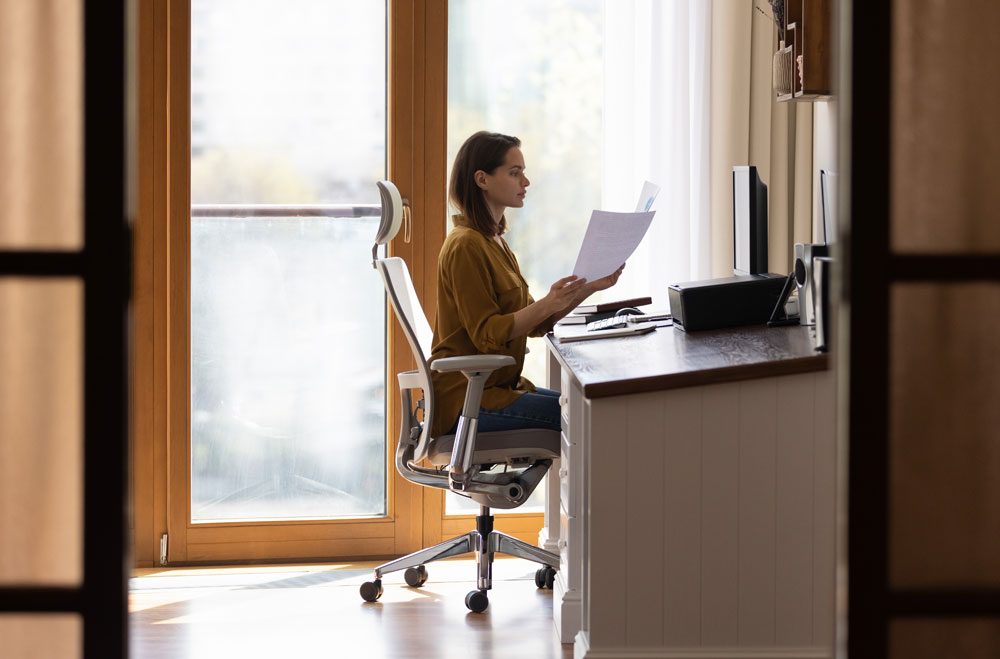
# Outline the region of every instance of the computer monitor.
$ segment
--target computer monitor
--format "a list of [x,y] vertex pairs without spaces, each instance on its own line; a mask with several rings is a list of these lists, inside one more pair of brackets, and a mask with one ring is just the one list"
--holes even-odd
[[733,166],[733,201],[734,275],[753,275],[766,274],[768,270],[767,239],[767,186],[761,181],[755,166]]

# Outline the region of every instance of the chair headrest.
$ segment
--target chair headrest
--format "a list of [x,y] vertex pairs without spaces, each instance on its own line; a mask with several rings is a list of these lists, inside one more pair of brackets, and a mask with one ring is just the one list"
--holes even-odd
[[398,189],[391,181],[386,180],[377,182],[381,201],[381,220],[375,240],[375,245],[384,245],[393,239],[400,229],[403,220],[404,202]]

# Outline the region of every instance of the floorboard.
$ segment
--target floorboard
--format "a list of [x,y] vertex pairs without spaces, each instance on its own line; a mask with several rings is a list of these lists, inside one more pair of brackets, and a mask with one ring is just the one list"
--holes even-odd
[[494,584],[487,612],[473,615],[464,606],[464,595],[474,587],[475,561],[461,558],[428,565],[429,579],[421,589],[407,587],[400,572],[383,578],[384,595],[377,603],[365,603],[358,594],[359,585],[370,578],[375,563],[146,569],[136,571],[130,583],[130,656],[139,659],[179,659],[273,657],[292,659],[316,657],[569,659],[572,655],[572,645],[560,645],[552,621],[552,591],[536,589],[533,579],[535,564],[518,559],[498,559],[494,566]]

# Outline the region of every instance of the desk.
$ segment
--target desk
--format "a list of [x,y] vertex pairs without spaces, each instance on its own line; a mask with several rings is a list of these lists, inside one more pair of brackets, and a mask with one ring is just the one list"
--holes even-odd
[[835,552],[834,382],[825,355],[814,353],[811,327],[760,327],[690,333],[667,326],[647,335],[562,344],[548,335],[548,386],[562,392],[562,457],[548,488],[542,545],[562,555],[554,590],[554,617],[562,642],[575,642],[575,658],[637,658],[778,657],[785,659],[833,657]]

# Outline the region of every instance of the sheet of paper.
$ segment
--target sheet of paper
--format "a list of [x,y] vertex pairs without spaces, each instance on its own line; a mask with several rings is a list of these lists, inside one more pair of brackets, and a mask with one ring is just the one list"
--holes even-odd
[[644,212],[652,209],[652,205],[656,198],[660,190],[659,186],[649,181],[645,181],[642,188],[636,208],[636,212]]
[[630,257],[642,240],[656,211],[623,213],[595,210],[592,214],[574,269],[573,274],[591,281],[610,275]]

